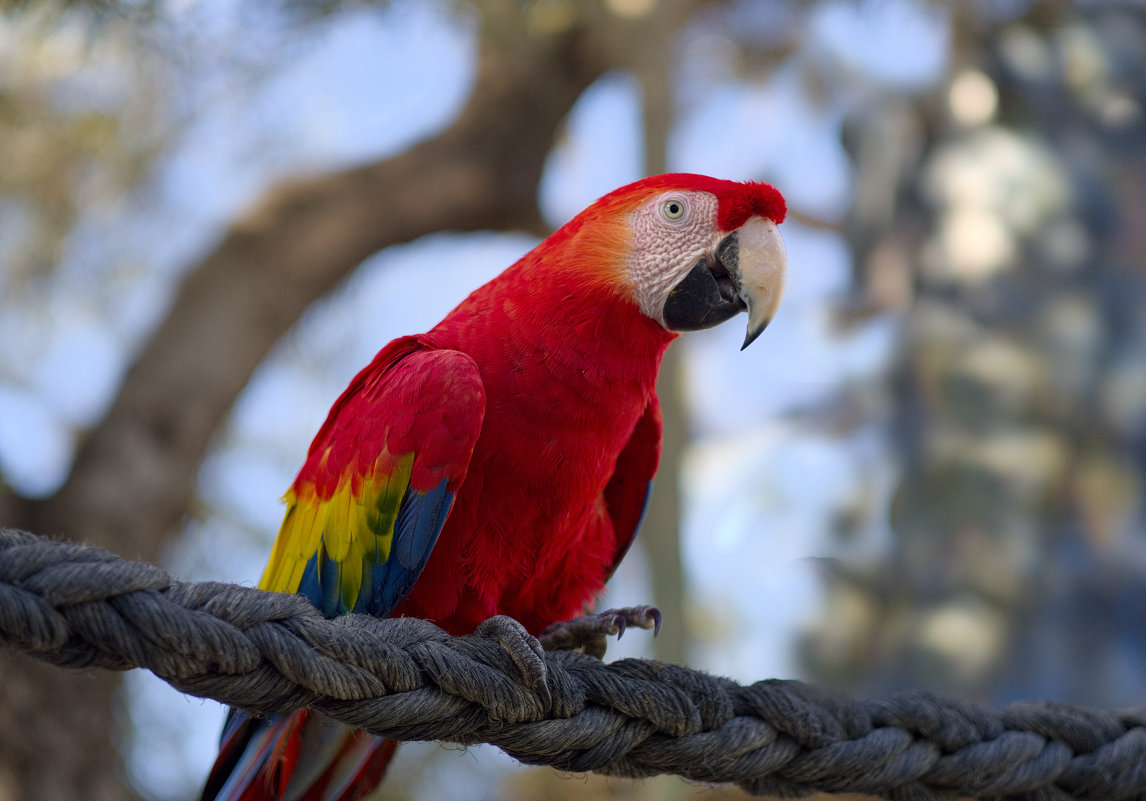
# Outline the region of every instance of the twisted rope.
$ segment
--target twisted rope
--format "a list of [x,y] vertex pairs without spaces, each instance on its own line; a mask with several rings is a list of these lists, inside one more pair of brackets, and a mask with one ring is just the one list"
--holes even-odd
[[464,744],[490,742],[524,763],[632,777],[671,773],[701,782],[734,782],[751,793],[796,797],[818,791],[871,793],[906,801],[963,797],[1040,801],[1071,798],[1110,801],[1146,798],[1146,708],[1111,713],[1055,702],[1024,702],[996,711],[923,692],[909,692],[869,701],[856,701],[795,681],[765,680],[747,686],[682,667],[631,658],[606,664],[580,653],[546,652],[551,705],[544,709],[538,694],[525,688],[514,664],[500,644],[483,636],[451,637],[431,624],[417,619],[380,620],[357,614],[324,620],[304,598],[219,583],[179,583],[155,566],[124,560],[101,549],[46,540],[25,532],[0,528],[0,644],[67,668],[149,669],[181,691],[263,714],[308,708],[396,740],[440,740]]

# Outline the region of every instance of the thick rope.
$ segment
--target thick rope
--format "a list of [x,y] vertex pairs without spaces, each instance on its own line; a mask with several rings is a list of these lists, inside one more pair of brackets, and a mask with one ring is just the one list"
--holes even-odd
[[747,686],[674,665],[630,658],[606,664],[584,654],[546,652],[550,707],[523,685],[517,667],[497,641],[477,636],[452,638],[428,622],[412,619],[380,620],[356,614],[326,621],[302,598],[219,583],[181,583],[151,565],[126,561],[101,549],[46,540],[25,532],[0,528],[0,643],[52,663],[73,668],[149,669],[181,691],[264,714],[308,708],[396,740],[439,740],[464,744],[490,742],[524,763],[632,777],[671,773],[702,782],[734,782],[751,793],[796,797],[818,791],[871,793],[903,801],[963,797],[1041,801],[1072,798],[1111,801],[1146,798],[1146,707],[1112,713],[1055,702],[1025,702],[996,711],[919,691],[866,701],[852,700],[800,682],[767,680]]

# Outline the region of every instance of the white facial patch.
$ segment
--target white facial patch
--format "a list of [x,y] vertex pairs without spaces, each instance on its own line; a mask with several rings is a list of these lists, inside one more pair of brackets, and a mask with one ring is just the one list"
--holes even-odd
[[663,307],[671,289],[684,278],[704,254],[714,249],[720,238],[717,223],[717,198],[710,193],[694,191],[666,191],[633,212],[630,222],[633,238],[629,268],[637,304],[645,315],[663,324]]

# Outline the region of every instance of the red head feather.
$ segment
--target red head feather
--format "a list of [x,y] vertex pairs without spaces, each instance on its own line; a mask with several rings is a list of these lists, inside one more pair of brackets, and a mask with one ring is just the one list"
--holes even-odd
[[591,209],[601,210],[636,204],[654,193],[676,189],[702,191],[715,195],[719,201],[718,221],[721,231],[733,231],[754,215],[764,216],[779,225],[786,217],[786,203],[780,192],[770,184],[760,181],[749,181],[741,182],[718,179],[702,175],[686,173],[671,173],[646,178],[619,188],[601,198]]

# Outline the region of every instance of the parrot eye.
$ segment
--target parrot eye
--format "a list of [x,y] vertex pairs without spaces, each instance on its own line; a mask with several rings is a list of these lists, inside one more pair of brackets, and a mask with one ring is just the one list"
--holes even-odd
[[670,221],[677,221],[684,217],[686,210],[686,206],[683,200],[672,198],[664,202],[661,210],[664,217]]

